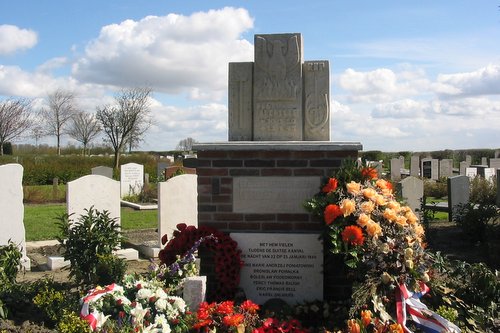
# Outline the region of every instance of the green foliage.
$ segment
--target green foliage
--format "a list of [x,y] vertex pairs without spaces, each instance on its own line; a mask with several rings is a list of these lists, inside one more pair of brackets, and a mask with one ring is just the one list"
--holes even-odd
[[92,332],[88,323],[84,320],[79,317],[75,312],[64,310],[60,321],[58,322],[57,327],[58,332],[63,333],[88,333]]
[[456,315],[459,326],[467,328],[467,331],[476,332],[485,332],[492,331],[494,320],[500,317],[500,282],[495,273],[482,263],[475,264],[471,264],[461,261],[451,261],[441,256],[439,252],[433,255],[434,273],[430,285],[435,297],[428,299],[435,305],[446,305],[446,308],[455,309],[446,311],[448,315]]
[[[59,219],[59,225],[60,235],[58,239],[64,251],[64,259],[70,261],[70,277],[75,279],[76,282],[84,285],[82,287],[99,284],[105,284],[98,272],[104,268],[100,267],[110,261],[109,256],[113,255],[113,251],[118,247],[122,239],[122,236],[115,218],[111,218],[108,211],[99,212],[92,207],[86,211],[86,215],[82,215],[77,221],[71,223],[67,214],[62,215]],[[114,267],[110,268],[108,274],[120,273],[119,264],[113,262]],[[109,277],[104,275],[106,282]]]
[[5,142],[3,145],[3,154],[6,155],[12,155],[13,153],[12,145],[11,142]]
[[127,265],[125,260],[121,259],[114,255],[110,254],[106,254],[104,255],[98,254],[98,261],[96,269],[96,274],[99,278],[99,285],[108,285],[114,282],[122,280],[125,274]]
[[446,179],[442,179],[438,181],[432,181],[428,180],[424,181],[424,196],[427,197],[433,197],[437,199],[441,199],[447,197],[448,193],[447,183]]
[[17,274],[18,273],[22,254],[20,251],[18,246],[9,239],[8,244],[0,246],[0,282],[2,286],[9,285],[15,282]]
[[38,204],[45,203],[64,203],[66,200],[66,185],[59,185],[55,186],[51,185],[27,185],[23,187],[23,202],[26,203]]
[[475,204],[472,202],[467,202],[469,203],[457,205],[454,209],[453,216],[453,220],[462,230],[465,235],[473,242],[482,242],[486,240],[486,236],[491,229],[500,227],[500,209],[492,204]]
[[68,292],[59,288],[55,285],[49,281],[45,281],[45,283],[41,285],[41,287],[36,295],[33,299],[33,303],[53,322],[57,322],[63,315],[65,311],[71,308],[75,311],[78,303],[78,297],[68,295]]
[[471,203],[483,205],[495,205],[496,202],[497,188],[496,176],[491,181],[487,179],[480,177],[475,177],[471,179],[470,188],[470,196],[469,200]]

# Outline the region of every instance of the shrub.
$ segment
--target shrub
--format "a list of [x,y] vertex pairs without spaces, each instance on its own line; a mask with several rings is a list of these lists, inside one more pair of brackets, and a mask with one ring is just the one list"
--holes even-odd
[[424,184],[424,196],[427,197],[433,197],[439,199],[446,197],[448,194],[447,184],[446,180],[435,181],[425,181]]
[[67,290],[62,288],[63,286],[50,280],[41,281],[41,284],[38,289],[38,293],[33,298],[33,302],[54,324],[61,320],[66,311],[77,311],[79,307],[79,293],[72,293]]
[[[70,277],[75,279],[76,283],[81,283],[84,287],[97,284],[106,284],[102,279],[108,281],[109,275],[118,274],[123,270],[120,264],[113,260],[113,264],[108,271],[102,278],[99,274],[110,261],[109,257],[113,255],[113,251],[118,247],[122,239],[122,236],[115,218],[111,218],[108,211],[99,212],[92,207],[86,211],[86,215],[82,215],[79,220],[71,223],[67,214],[62,215],[59,219],[59,226],[61,235],[58,239],[64,252],[64,259],[70,261]],[[120,276],[113,276],[113,279],[119,280]]]
[[58,332],[63,333],[88,333],[92,332],[87,322],[79,317],[76,313],[66,310],[64,310],[62,317],[57,326]]
[[485,241],[488,232],[490,228],[494,228],[499,222],[500,211],[499,208],[491,204],[476,204],[470,201],[469,203],[457,205],[454,209],[453,214],[453,220],[462,230],[465,235],[472,241],[477,242],[481,242]]
[[2,288],[11,284],[15,282],[17,274],[18,273],[22,255],[17,245],[9,239],[8,244],[6,245],[0,246],[0,283],[2,284]]
[[491,181],[487,179],[480,177],[474,177],[471,182],[470,187],[470,196],[469,200],[470,202],[482,205],[494,205],[496,201],[497,188],[496,183],[497,183],[495,179]]

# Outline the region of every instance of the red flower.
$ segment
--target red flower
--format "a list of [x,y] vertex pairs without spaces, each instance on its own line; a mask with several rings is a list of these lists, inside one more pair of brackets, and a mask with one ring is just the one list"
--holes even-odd
[[377,179],[378,177],[378,173],[376,169],[371,167],[366,167],[361,170],[362,177],[365,179],[370,179],[368,180]]
[[230,315],[231,314],[234,312],[234,302],[232,301],[224,301],[217,306],[216,311],[217,313],[222,314]]
[[330,204],[325,208],[324,215],[324,219],[327,225],[330,225],[338,216],[342,215],[342,212],[339,206],[335,204]]
[[167,243],[168,239],[168,234],[166,234],[162,236],[161,241],[162,245],[165,245]]
[[231,315],[228,315],[224,317],[223,316],[223,321],[224,325],[229,326],[233,326],[235,327],[239,325],[243,322],[244,318],[244,315],[242,314],[235,314]]
[[245,300],[240,306],[240,307],[243,311],[247,311],[248,313],[252,313],[252,314],[256,313],[259,309],[259,305],[258,305],[254,303],[250,300]]
[[322,190],[324,193],[328,193],[332,192],[336,190],[338,185],[338,182],[336,178],[329,178],[328,182],[322,189]]
[[342,233],[342,238],[345,243],[348,243],[352,245],[362,245],[364,241],[362,230],[359,226],[350,225],[345,228]]

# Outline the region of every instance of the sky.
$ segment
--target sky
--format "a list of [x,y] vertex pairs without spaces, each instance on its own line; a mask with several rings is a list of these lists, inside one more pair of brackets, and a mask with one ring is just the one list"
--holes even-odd
[[[96,108],[113,102],[113,96],[123,89],[148,85],[153,91],[151,106],[152,124],[138,150],[159,151],[174,150],[180,140],[190,137],[199,142],[228,142],[227,80],[229,62],[254,61],[254,34],[302,33],[305,60],[328,60],[330,64],[331,141],[360,142],[364,150],[399,151],[425,151],[451,149],[500,148],[500,1],[486,0],[467,1],[455,0],[388,1],[292,0],[255,1],[147,0],[72,0],[0,0],[0,99],[24,97],[33,99],[34,109],[42,108],[49,93],[61,88],[73,92],[81,110],[94,113]],[[55,137],[45,137],[44,142],[55,146]],[[62,144],[76,143],[65,136]],[[33,142],[29,137],[13,143]]]

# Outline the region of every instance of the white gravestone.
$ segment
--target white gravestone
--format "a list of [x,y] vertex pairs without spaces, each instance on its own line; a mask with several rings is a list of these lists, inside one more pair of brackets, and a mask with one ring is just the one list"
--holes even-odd
[[467,167],[465,171],[465,175],[471,178],[473,178],[477,176],[477,168],[473,167]]
[[240,285],[247,297],[260,305],[273,298],[279,298],[290,304],[295,304],[299,302],[319,300],[323,299],[323,246],[318,234],[288,234],[266,233],[231,233],[231,237],[236,241],[242,252],[241,257],[244,264],[241,270]]
[[185,174],[173,177],[164,182],[160,182],[158,188],[158,233],[159,237],[158,246],[161,246],[161,237],[168,233],[168,239],[171,239],[173,231],[176,230],[176,225],[180,223],[197,226],[198,222],[198,215],[197,175],[191,174]]
[[120,193],[122,198],[126,196],[132,195],[136,195],[140,193],[144,185],[144,166],[139,164],[133,163],[128,163],[120,166],[120,181],[121,191]]
[[97,166],[91,169],[91,173],[94,175],[101,175],[109,178],[113,178],[113,168],[105,166]]
[[0,235],[0,245],[8,245],[9,239],[18,246],[22,254],[21,265],[28,270],[30,269],[30,261],[26,254],[25,230],[23,221],[24,217],[23,192],[22,184],[23,172],[23,167],[19,164],[7,164],[0,166],[0,213],[0,226],[1,230]]
[[206,276],[195,276],[193,277],[187,277],[184,282],[183,297],[190,311],[194,312],[198,310],[199,305],[205,300],[206,292]]
[[67,209],[68,215],[73,214],[70,218],[73,221],[77,221],[81,215],[86,215],[85,209],[88,209],[93,206],[97,211],[108,211],[111,218],[116,218],[120,226],[120,182],[101,175],[87,175],[67,183]]
[[401,197],[411,209],[415,212],[420,211],[421,205],[421,201],[423,197],[423,190],[424,188],[422,180],[418,178],[413,176],[409,176],[402,180],[398,184],[398,193]]

